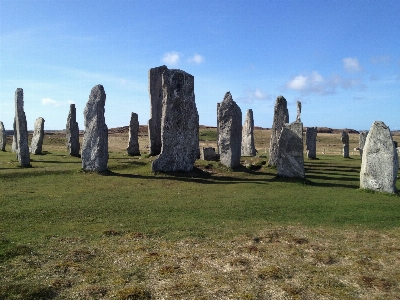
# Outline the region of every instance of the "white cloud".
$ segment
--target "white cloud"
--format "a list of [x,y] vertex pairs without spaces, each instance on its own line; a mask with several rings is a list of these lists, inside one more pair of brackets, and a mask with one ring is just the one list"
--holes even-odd
[[204,56],[200,55],[196,53],[196,55],[195,53],[192,57],[191,56],[188,60],[189,63],[200,64],[204,62],[205,60]]
[[348,72],[359,72],[363,70],[363,69],[357,58],[345,58],[341,61],[343,61],[343,65],[344,69]]
[[162,60],[165,64],[174,66],[178,64],[182,56],[182,54],[178,52],[172,51],[173,52],[168,52],[164,54]]
[[391,60],[390,56],[386,55],[381,55],[383,56],[379,56],[371,57],[371,62],[374,64],[389,64]]
[[42,98],[42,105],[47,106],[47,105],[57,107],[64,106],[68,104],[71,104],[75,103],[71,100],[63,101],[59,101],[49,98]]
[[248,89],[243,93],[245,94],[237,99],[239,100],[237,101],[251,104],[255,101],[261,101],[265,100],[272,99],[272,97],[264,91],[258,88],[254,89]]
[[339,86],[344,89],[349,89],[355,87],[361,89],[365,89],[365,85],[361,81],[360,79],[345,79],[340,76],[335,74],[328,78],[325,78],[315,70],[311,74],[307,75],[300,75],[296,76],[291,80],[286,83],[285,88],[301,92],[303,94],[309,94],[313,93],[321,95],[334,94]]

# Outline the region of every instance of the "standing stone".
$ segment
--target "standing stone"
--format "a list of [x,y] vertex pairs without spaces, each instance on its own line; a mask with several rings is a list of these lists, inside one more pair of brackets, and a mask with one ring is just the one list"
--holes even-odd
[[296,121],[301,122],[301,112],[302,106],[300,101],[297,101],[297,112]]
[[150,102],[150,118],[148,122],[148,131],[150,152],[149,154],[153,156],[157,155],[161,153],[162,144],[161,137],[161,123],[163,108],[163,97],[162,75],[164,71],[169,69],[164,65],[163,66],[152,68],[148,71],[149,88]]
[[31,142],[30,152],[33,154],[42,154],[42,148],[44,136],[44,124],[45,120],[41,117],[37,118],[34,124],[34,129],[33,136]]
[[278,154],[277,175],[284,177],[305,178],[304,160],[303,153],[303,139],[302,135],[303,131],[303,126],[302,122],[296,121],[290,124],[285,124],[280,135],[278,143]]
[[398,162],[398,158],[389,127],[380,121],[375,121],[372,126],[367,136],[363,151],[360,175],[360,187],[366,189],[382,192],[395,193],[397,192],[396,183],[399,165]]
[[306,144],[307,158],[314,159],[316,159],[316,145],[317,139],[316,141],[317,133],[317,127],[308,127],[306,130]]
[[347,132],[343,131],[342,132],[341,137],[341,141],[343,144],[343,157],[345,158],[349,158],[349,136]]
[[28,141],[28,134],[26,116],[24,111],[23,88],[17,88],[15,95],[15,111],[14,128],[16,155],[19,162],[22,167],[26,167],[30,166],[30,157]]
[[84,124],[85,128],[82,149],[82,166],[83,170],[91,171],[102,172],[107,170],[108,156],[108,129],[104,119],[106,95],[102,85],[97,85],[92,88],[88,101],[84,110]]
[[270,151],[270,155],[268,165],[273,166],[277,166],[278,152],[278,145],[279,137],[285,124],[289,122],[289,115],[287,107],[287,103],[286,99],[282,96],[278,96],[275,103],[274,112],[274,117],[271,132]]
[[361,131],[359,135],[359,150],[361,159],[362,159],[363,151],[365,144],[368,133],[368,131]]
[[14,117],[13,128],[13,134],[12,143],[12,147],[11,149],[12,153],[16,153],[17,151],[16,136],[16,128],[15,119]]
[[138,114],[137,114],[133,112],[132,111],[131,116],[129,128],[129,141],[128,145],[127,150],[128,155],[134,156],[136,155],[140,155],[139,145],[138,140],[139,124],[138,119]]
[[240,165],[242,132],[242,113],[240,108],[232,98],[231,92],[227,92],[224,97],[224,100],[218,105],[218,143],[220,150],[220,160],[223,165],[230,168],[235,168]]
[[79,150],[80,152],[79,133],[79,127],[77,122],[76,121],[76,109],[75,104],[70,104],[70,109],[67,120],[66,129],[66,144],[69,155],[77,157],[80,157]]
[[206,147],[208,148],[202,147],[200,150],[200,158],[201,160],[212,161],[216,161],[217,159],[217,155],[215,151],[215,148],[211,147]]
[[0,121],[0,151],[5,151],[6,141],[6,134],[3,122]]
[[252,109],[248,109],[246,114],[246,118],[242,129],[242,134],[241,155],[244,156],[255,156],[256,154],[256,150],[254,144],[254,126],[253,113]]
[[163,102],[161,129],[162,147],[161,152],[157,158],[152,164],[152,172],[170,172],[181,171],[188,172],[192,170],[198,155],[199,149],[199,141],[198,137],[199,131],[199,118],[195,101],[194,86],[194,77],[191,75],[181,70],[171,70],[165,69],[162,78],[162,84],[164,97]]

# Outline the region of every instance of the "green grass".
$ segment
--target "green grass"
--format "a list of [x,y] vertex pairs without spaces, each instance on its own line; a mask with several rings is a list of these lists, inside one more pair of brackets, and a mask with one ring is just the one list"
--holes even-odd
[[[82,172],[80,158],[71,157],[60,151],[51,151],[41,155],[32,156],[32,168],[19,168],[14,154],[8,152],[0,153],[0,181],[2,188],[0,196],[0,277],[7,278],[0,289],[0,299],[61,299],[65,298],[88,299],[152,299],[162,295],[170,295],[170,299],[188,299],[202,296],[232,299],[261,299],[275,293],[271,290],[267,292],[260,287],[268,283],[288,297],[318,297],[324,295],[332,299],[353,299],[367,295],[372,288],[383,298],[389,299],[399,291],[400,272],[391,269],[399,252],[400,196],[359,190],[360,158],[344,159],[339,156],[322,156],[317,160],[305,160],[306,180],[287,179],[276,177],[276,170],[263,165],[266,157],[245,158],[246,162],[261,167],[256,170],[244,167],[234,170],[227,169],[217,162],[198,161],[192,173],[152,174],[150,164],[154,158],[138,157],[133,158],[120,153],[110,153],[109,172],[102,174]],[[213,262],[228,272],[223,275],[212,268]],[[341,281],[343,275],[353,280],[351,284]],[[221,292],[223,285],[230,286],[230,291]],[[346,263],[352,265],[346,272]],[[167,282],[165,286],[160,286],[162,280]],[[235,282],[242,282],[240,289]],[[191,269],[198,270],[199,277]],[[375,268],[374,275],[369,274]]]

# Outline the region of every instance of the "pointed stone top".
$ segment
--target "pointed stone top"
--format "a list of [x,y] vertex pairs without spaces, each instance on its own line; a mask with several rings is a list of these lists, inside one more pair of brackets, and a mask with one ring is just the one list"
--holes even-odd
[[230,92],[229,90],[228,93],[227,91],[224,97],[224,100],[222,101],[232,101],[233,99],[232,100],[232,96]]
[[287,100],[283,97],[285,96],[279,95],[281,96],[278,96],[276,100],[278,102],[285,101]]

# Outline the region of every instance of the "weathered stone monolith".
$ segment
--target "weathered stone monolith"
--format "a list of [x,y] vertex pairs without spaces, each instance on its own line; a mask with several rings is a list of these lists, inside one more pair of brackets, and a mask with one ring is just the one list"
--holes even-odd
[[67,120],[66,127],[66,144],[69,155],[77,157],[80,157],[79,128],[78,124],[76,121],[76,109],[75,104],[70,104],[70,109]]
[[297,101],[297,112],[296,121],[301,122],[301,113],[302,105],[300,101]]
[[317,127],[307,127],[306,132],[306,144],[307,158],[314,159],[316,159],[316,145],[317,139],[316,141],[317,135]]
[[104,119],[106,95],[102,85],[97,85],[92,88],[88,101],[84,110],[84,123],[85,129],[84,133],[81,158],[82,156],[82,166],[83,170],[91,171],[102,172],[107,170],[108,156],[108,129]]
[[270,151],[269,149],[270,155],[268,165],[273,166],[277,166],[278,152],[278,143],[279,137],[285,124],[289,122],[289,115],[287,107],[287,103],[286,99],[282,96],[278,96],[275,103],[273,124],[272,125],[271,132]]
[[14,118],[13,126],[13,130],[12,145],[11,149],[12,153],[16,153],[17,152],[16,139],[16,131],[15,124],[15,120]]
[[246,118],[242,129],[242,136],[241,151],[241,155],[244,156],[255,156],[256,154],[256,150],[254,144],[254,126],[253,113],[252,109],[248,109],[246,114]]
[[242,131],[242,113],[240,108],[232,98],[231,92],[227,92],[224,97],[224,100],[218,105],[218,144],[220,152],[220,160],[223,165],[230,168],[235,168],[240,166],[241,149]]
[[127,150],[128,155],[135,156],[140,155],[139,144],[138,139],[139,125],[138,118],[138,114],[137,114],[133,112],[132,111],[131,116],[129,128],[129,141],[128,145]]
[[215,151],[215,148],[211,147],[206,147],[208,148],[202,147],[201,146],[200,153],[200,159],[208,161],[216,161],[217,159],[217,155]]
[[42,154],[42,148],[44,136],[44,124],[45,120],[41,117],[40,117],[35,120],[34,127],[33,136],[31,142],[30,152],[33,154]]
[[341,141],[343,144],[343,157],[345,158],[349,158],[349,136],[347,132],[343,131],[342,132],[341,137]]
[[15,112],[14,127],[15,143],[16,155],[20,165],[23,167],[30,167],[30,157],[28,141],[28,134],[26,116],[24,111],[23,88],[17,88],[15,95]]
[[164,71],[169,69],[165,65],[155,68],[151,68],[148,72],[150,103],[150,118],[148,122],[149,149],[149,154],[153,156],[161,153],[162,144],[161,133],[161,123],[163,108],[163,97],[162,75]]
[[363,151],[360,175],[360,187],[366,189],[382,192],[395,193],[397,192],[396,183],[399,165],[398,158],[389,127],[380,121],[375,121],[372,126],[367,136]]
[[361,131],[359,135],[359,150],[361,159],[362,159],[363,151],[365,144],[368,133],[368,131]]
[[303,126],[302,122],[296,121],[290,124],[285,124],[280,135],[278,143],[278,157],[277,172],[278,176],[286,177],[299,178],[305,178],[304,160],[303,153],[303,138],[302,134],[303,130]]
[[3,122],[0,121],[0,151],[5,151],[6,141],[6,134]]
[[199,118],[195,101],[194,86],[194,77],[191,75],[181,70],[170,70],[166,69],[163,73],[162,78],[163,96],[164,94],[161,125],[161,133],[162,145],[161,152],[157,158],[152,164],[152,172],[172,172],[179,171],[188,172],[192,170],[198,155],[199,149],[199,141],[198,137],[199,131]]

